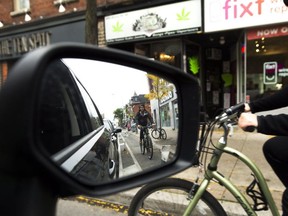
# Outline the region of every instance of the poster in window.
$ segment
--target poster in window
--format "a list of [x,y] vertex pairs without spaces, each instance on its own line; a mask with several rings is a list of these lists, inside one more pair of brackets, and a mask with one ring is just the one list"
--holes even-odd
[[263,80],[264,84],[276,84],[277,82],[277,62],[265,62],[263,65]]

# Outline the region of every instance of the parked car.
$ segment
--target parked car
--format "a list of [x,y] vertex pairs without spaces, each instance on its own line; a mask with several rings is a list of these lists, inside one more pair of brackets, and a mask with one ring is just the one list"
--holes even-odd
[[[0,201],[1,215],[12,216],[55,216],[55,210],[58,198],[77,195],[96,196],[108,195],[138,186],[172,175],[185,169],[192,165],[197,142],[199,122],[199,85],[197,80],[191,76],[174,67],[118,50],[73,43],[65,43],[47,46],[30,52],[17,62],[11,71],[5,84],[0,92],[0,186],[1,196]],[[135,171],[124,177],[116,178],[111,173],[109,155],[111,144],[111,134],[105,126],[97,107],[97,99],[92,99],[85,89],[63,62],[64,58],[88,59],[95,63],[95,70],[100,72],[105,69],[96,65],[103,62],[121,74],[120,68],[130,69],[136,73],[152,74],[166,80],[175,85],[178,98],[176,102],[179,110],[179,131],[175,157],[169,162],[155,165],[144,171]],[[101,72],[99,76],[92,78],[101,80]]]
[[119,157],[120,151],[119,153],[120,146],[119,148],[118,133],[119,133],[123,132],[121,128],[115,128],[113,123],[108,119],[104,119],[104,124],[106,128],[109,132],[111,137],[111,143],[113,143],[113,148],[109,151],[111,160],[110,161],[110,173],[115,175],[117,179],[119,176],[119,165],[120,167],[119,161]]
[[[47,67],[44,81],[42,83],[39,93],[39,108],[36,113],[36,134],[38,133],[37,139],[51,158],[64,169],[74,176],[79,180],[91,182],[103,181],[103,179],[111,179],[119,177],[119,158],[117,145],[115,145],[115,131],[111,131],[111,128],[106,126],[94,102],[85,88],[70,69],[62,61],[57,59]],[[57,69],[57,73],[53,72]]]

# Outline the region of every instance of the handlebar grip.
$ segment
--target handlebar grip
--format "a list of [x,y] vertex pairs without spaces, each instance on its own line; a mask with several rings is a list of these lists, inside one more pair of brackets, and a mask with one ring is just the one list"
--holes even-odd
[[257,128],[254,126],[248,126],[242,130],[244,130],[244,131],[248,132],[252,132]]
[[231,108],[226,109],[225,112],[228,116],[229,115],[233,114],[237,112],[244,112],[245,106],[244,102],[243,102],[241,103],[240,103],[230,107]]

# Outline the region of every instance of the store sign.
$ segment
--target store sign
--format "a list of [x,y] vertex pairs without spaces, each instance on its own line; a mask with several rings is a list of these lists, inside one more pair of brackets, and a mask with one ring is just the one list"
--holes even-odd
[[199,32],[201,29],[201,0],[191,0],[189,1],[181,2],[157,7],[140,10],[108,16],[105,17],[105,35],[107,43],[111,43],[143,39],[183,34],[187,34]]
[[5,59],[5,58],[18,56],[40,47],[46,46],[50,44],[50,35],[52,35],[48,32],[37,32],[39,33],[35,33],[9,38],[5,38],[7,39],[0,40],[0,59]]
[[278,67],[277,62],[265,62],[263,65],[263,80],[264,84],[276,84],[277,82],[277,69]]
[[284,6],[283,0],[259,0],[255,1],[247,0],[204,0],[204,18],[205,32],[209,32],[234,29],[255,26],[264,25],[287,22],[288,12],[288,7]]
[[255,29],[252,30],[247,32],[247,38],[248,40],[252,40],[259,39],[263,37],[267,38],[283,36],[287,36],[288,34],[288,25],[284,25],[282,26],[278,26],[274,27],[272,26],[263,28]]
[[173,92],[171,91],[169,91],[167,95],[165,97],[161,98],[160,103],[162,104],[168,101],[173,98]]

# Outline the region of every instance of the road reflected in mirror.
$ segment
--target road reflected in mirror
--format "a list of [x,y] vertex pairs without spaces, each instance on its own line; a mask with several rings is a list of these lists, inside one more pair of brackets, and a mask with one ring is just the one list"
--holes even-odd
[[105,62],[82,59],[61,59],[51,62],[47,69],[39,90],[37,121],[37,137],[39,144],[54,162],[78,179],[84,182],[95,185],[133,174],[138,174],[166,164],[172,161],[175,157],[177,147],[178,127],[178,107],[176,89],[174,84],[149,72],[143,71],[128,67]]

